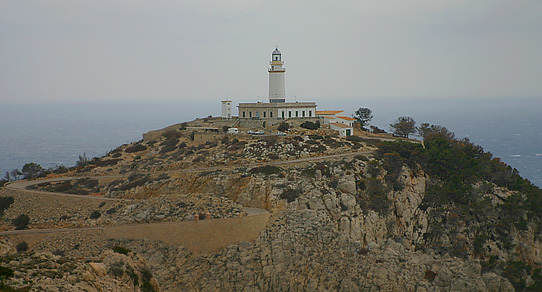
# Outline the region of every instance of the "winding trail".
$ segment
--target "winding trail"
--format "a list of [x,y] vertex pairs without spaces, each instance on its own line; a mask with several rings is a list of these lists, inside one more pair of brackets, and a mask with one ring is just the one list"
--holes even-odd
[[[248,215],[243,217],[212,219],[193,221],[145,223],[109,226],[70,228],[59,228],[0,231],[0,236],[7,235],[22,235],[56,233],[88,231],[101,231],[106,237],[114,239],[124,238],[137,239],[150,238],[174,244],[181,244],[195,253],[211,253],[219,250],[230,244],[246,241],[254,241],[260,236],[260,232],[265,230],[270,214],[268,210],[257,208],[243,207],[242,210]],[[150,172],[141,172],[146,174],[161,173],[213,171],[242,167],[254,167],[268,165],[280,165],[315,161],[340,158],[372,153],[374,151],[358,151],[358,152],[319,156],[280,161],[275,161],[238,165],[229,165]],[[133,201],[129,199],[109,198],[101,196],[86,195],[86,196],[26,189],[29,187],[40,183],[67,181],[76,179],[87,178],[88,176],[74,177],[54,178],[30,181],[23,180],[10,183],[4,188],[17,191],[35,194],[43,194],[81,198],[92,200],[125,201]],[[116,179],[126,177],[126,175],[110,175],[106,176],[90,176],[94,179]]]

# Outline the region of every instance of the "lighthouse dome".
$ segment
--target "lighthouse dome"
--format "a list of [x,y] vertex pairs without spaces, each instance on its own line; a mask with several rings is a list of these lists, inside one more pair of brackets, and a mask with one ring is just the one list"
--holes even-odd
[[278,49],[277,47],[273,52],[272,55],[281,55],[281,53]]

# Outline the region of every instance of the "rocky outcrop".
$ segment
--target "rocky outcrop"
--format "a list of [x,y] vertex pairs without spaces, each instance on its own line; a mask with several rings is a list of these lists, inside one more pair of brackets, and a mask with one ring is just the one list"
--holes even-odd
[[484,274],[478,261],[466,262],[457,258],[408,250],[401,240],[388,239],[378,244],[374,242],[366,246],[360,242],[351,239],[340,232],[326,212],[311,210],[290,210],[279,213],[276,219],[255,243],[245,242],[230,246],[218,254],[208,256],[191,254],[182,248],[143,241],[133,242],[131,248],[141,253],[148,261],[161,283],[163,291],[292,291],[436,291],[514,291],[509,281],[492,273]]
[[14,289],[29,289],[33,291],[85,291],[89,292],[108,291],[161,291],[157,280],[152,276],[152,272],[147,267],[146,260],[133,253],[121,254],[106,249],[99,257],[88,262],[74,258],[61,257],[50,252],[26,253],[14,254],[0,257],[0,264],[5,274],[3,284]]

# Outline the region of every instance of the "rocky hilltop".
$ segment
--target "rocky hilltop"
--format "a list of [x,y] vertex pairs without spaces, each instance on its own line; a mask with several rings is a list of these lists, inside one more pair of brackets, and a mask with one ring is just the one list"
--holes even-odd
[[[34,191],[50,192],[38,194],[11,188],[1,190],[0,196],[12,196],[15,200],[2,216],[4,230],[13,229],[12,222],[19,214],[29,214],[29,229],[75,227],[74,231],[43,236],[31,233],[7,235],[1,245],[2,285],[17,289],[61,291],[541,291],[542,287],[542,206],[542,191],[517,175],[516,171],[465,139],[460,140],[441,132],[429,133],[421,142],[357,132],[355,136],[341,137],[326,129],[311,130],[296,126],[289,129],[286,136],[233,134],[222,133],[225,121],[210,118],[172,126],[145,134],[143,140],[119,147],[102,157],[84,161],[66,172],[50,175],[50,180],[37,181],[29,187]],[[247,217],[244,207],[267,209],[269,213],[257,239],[242,241],[205,252],[164,240],[106,237],[104,229],[89,230],[82,227],[102,228],[138,224],[224,220]],[[225,230],[212,235],[217,243],[229,232]],[[43,273],[39,266],[50,267],[57,273]],[[23,242],[28,243],[28,251],[17,248]],[[59,197],[58,193],[77,195],[73,197]]]

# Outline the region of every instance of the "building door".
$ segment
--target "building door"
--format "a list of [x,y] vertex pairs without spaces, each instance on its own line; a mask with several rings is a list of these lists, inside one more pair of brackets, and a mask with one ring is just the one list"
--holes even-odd
[[353,135],[351,133],[351,129],[346,129],[346,136],[348,136]]

